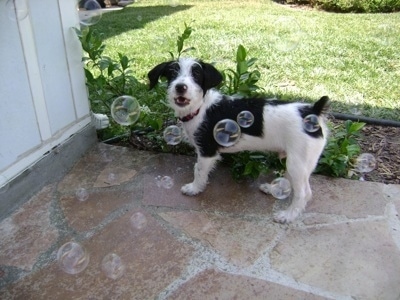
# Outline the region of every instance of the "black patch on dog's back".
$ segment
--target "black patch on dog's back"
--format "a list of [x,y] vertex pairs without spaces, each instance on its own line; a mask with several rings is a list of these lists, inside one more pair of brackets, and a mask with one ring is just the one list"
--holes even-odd
[[[254,122],[249,128],[241,128],[241,133],[257,137],[263,137],[263,113],[265,105],[269,103],[267,100],[259,98],[239,99],[232,100],[225,96],[222,97],[224,98],[214,105],[207,109],[203,122],[194,134],[196,143],[200,149],[200,154],[205,157],[213,157],[222,146],[217,143],[214,138],[213,131],[216,123],[224,119],[230,119],[236,122],[238,114],[243,111],[250,111],[254,116]],[[270,103],[273,104],[278,105],[278,103]]]
[[[329,97],[325,96],[324,96],[313,105],[305,106],[299,108],[299,113],[302,119],[303,119],[309,115],[313,114],[319,116],[325,113],[329,106]],[[319,138],[323,137],[323,133],[321,128],[318,129],[318,130],[314,132],[310,132],[304,129],[303,130],[304,132],[310,136],[315,138]]]

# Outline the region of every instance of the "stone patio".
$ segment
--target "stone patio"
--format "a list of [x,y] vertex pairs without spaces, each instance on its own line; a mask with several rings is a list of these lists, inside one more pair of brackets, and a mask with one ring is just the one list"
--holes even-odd
[[[261,178],[255,182],[236,182],[232,180],[228,169],[222,165],[213,173],[207,190],[199,196],[189,197],[180,194],[180,186],[192,180],[194,158],[138,151],[121,147],[98,144],[78,162],[60,182],[47,186],[0,224],[0,299],[254,299],[400,299],[400,186],[314,176],[311,180],[314,196],[302,217],[290,226],[272,222],[272,212],[289,204],[263,194],[258,189],[258,184],[272,178]],[[58,249],[68,241],[76,241],[86,249],[90,257],[88,267],[74,276],[61,270],[56,258]],[[116,253],[126,266],[122,277],[115,279],[107,278],[101,267],[103,258],[110,253]],[[168,175],[175,181],[171,189],[158,186],[155,177]],[[77,188],[84,188],[88,193],[87,201],[79,201],[75,195]]]

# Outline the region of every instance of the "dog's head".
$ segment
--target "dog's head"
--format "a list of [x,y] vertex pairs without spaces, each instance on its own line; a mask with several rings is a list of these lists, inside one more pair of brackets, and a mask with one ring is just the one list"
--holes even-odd
[[179,60],[161,63],[155,67],[147,74],[150,82],[150,89],[154,87],[158,82],[160,77],[165,77],[168,82],[168,99],[172,107],[178,112],[191,112],[193,108],[198,108],[208,90],[218,85],[222,82],[222,76],[216,68],[210,64],[199,61],[189,58],[180,58]]

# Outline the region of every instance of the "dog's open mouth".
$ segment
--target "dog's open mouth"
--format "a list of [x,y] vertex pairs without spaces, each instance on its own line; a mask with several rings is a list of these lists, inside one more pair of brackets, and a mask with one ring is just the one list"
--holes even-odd
[[189,104],[190,102],[190,100],[182,96],[180,96],[175,98],[174,97],[175,103],[179,106],[185,106]]

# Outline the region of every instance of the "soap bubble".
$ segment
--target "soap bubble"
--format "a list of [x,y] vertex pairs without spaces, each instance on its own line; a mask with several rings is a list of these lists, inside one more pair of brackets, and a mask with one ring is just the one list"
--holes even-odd
[[286,16],[280,16],[272,25],[272,30],[269,39],[272,46],[278,50],[286,52],[292,51],[297,48],[300,42],[302,34],[301,28],[299,24],[295,18]]
[[84,201],[88,200],[89,196],[89,195],[88,191],[84,188],[78,188],[75,193],[75,195],[78,200],[83,202]]
[[362,115],[362,110],[361,112],[360,105],[358,104],[357,104],[353,105],[353,106],[349,108],[350,113],[356,116]]
[[113,253],[109,253],[103,258],[101,266],[103,272],[107,277],[112,279],[115,280],[119,278],[124,274],[125,270],[125,266],[122,261],[120,257],[117,254]]
[[291,192],[291,186],[290,182],[286,178],[280,177],[281,178],[277,178],[272,181],[269,188],[272,195],[274,197],[281,200],[288,198]]
[[174,182],[172,178],[168,176],[165,176],[161,178],[161,184],[163,188],[167,189],[171,189],[174,184]]
[[139,118],[140,114],[140,107],[138,101],[134,98],[130,96],[120,96],[114,100],[111,106],[111,114],[114,120],[121,125],[127,126],[131,125],[136,122]]
[[179,1],[177,0],[166,0],[168,5],[172,7],[176,7],[180,5]]
[[20,21],[26,18],[29,12],[28,0],[7,0],[6,4],[5,5],[9,19],[13,21]]
[[381,46],[385,47],[390,46],[395,40],[396,36],[395,29],[396,29],[393,25],[382,23],[384,24],[379,24],[375,29],[374,27],[375,32],[373,35],[373,40],[377,42]]
[[361,93],[357,92],[355,93],[350,95],[345,98],[351,114],[358,116],[358,115],[362,115],[362,105],[364,102],[364,95]]
[[161,181],[162,176],[158,175],[160,176],[155,177],[155,179],[157,187],[161,188],[160,187],[162,186]]
[[118,175],[117,177],[117,175],[113,173],[109,173],[108,176],[108,183],[115,183],[117,180]]
[[142,21],[142,17],[143,16],[139,15],[138,14],[137,19],[140,23]]
[[135,229],[140,229],[144,228],[147,224],[147,219],[143,213],[139,212],[135,212],[131,217],[130,220],[131,226]]
[[83,8],[79,8],[79,15],[80,23],[85,26],[90,26],[95,24],[99,22],[102,16],[102,9],[100,4],[95,0],[86,0],[88,1],[84,1],[84,5]]
[[57,253],[57,257],[58,263],[61,269],[65,272],[69,274],[75,274],[79,273],[84,270],[87,266],[89,262],[89,255],[83,247],[79,243],[73,242],[69,242],[60,247]]
[[239,125],[234,121],[229,119],[225,119],[220,121],[215,125],[213,132],[214,136],[214,138],[218,144],[225,147],[229,147],[235,144],[239,139],[241,135],[241,131]]
[[171,189],[174,184],[174,182],[172,178],[168,176],[158,176],[154,179],[156,179],[156,184],[159,188],[162,187],[166,189]]
[[169,40],[162,36],[158,36],[160,37],[156,37],[150,40],[148,45],[149,47],[149,52],[151,56],[158,56],[162,57],[164,54],[162,53],[166,51],[163,50],[169,49]]
[[368,153],[363,153],[357,157],[355,166],[358,172],[359,171],[361,173],[366,173],[370,172],[375,169],[376,165],[376,160],[374,156],[372,154]]
[[318,131],[320,128],[319,119],[318,121],[318,116],[314,114],[309,114],[311,115],[307,115],[303,120],[303,129],[310,133]]
[[3,193],[4,193],[8,190],[9,186],[8,180],[7,179],[4,175],[0,175],[0,194]]
[[179,144],[182,140],[182,129],[179,127],[175,125],[170,125],[172,126],[168,126],[164,131],[163,135],[164,139],[168,145],[175,145]]
[[254,122],[254,115],[249,111],[243,111],[239,113],[237,117],[237,122],[241,128],[247,128],[251,126]]

